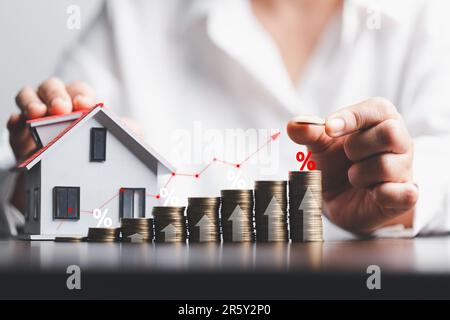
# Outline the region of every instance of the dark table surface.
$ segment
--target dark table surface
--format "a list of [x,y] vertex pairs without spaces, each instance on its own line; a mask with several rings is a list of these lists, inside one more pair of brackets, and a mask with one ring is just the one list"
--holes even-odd
[[[57,243],[49,241],[34,241],[0,240],[0,298],[112,298],[211,299],[219,298],[234,299],[286,299],[309,298],[450,298],[450,236],[410,239],[380,239],[298,244],[184,244],[68,243]],[[78,265],[82,273],[82,290],[68,290],[66,286],[68,265]],[[366,281],[369,276],[366,268],[371,265],[380,266],[382,289],[378,290],[367,290]]]

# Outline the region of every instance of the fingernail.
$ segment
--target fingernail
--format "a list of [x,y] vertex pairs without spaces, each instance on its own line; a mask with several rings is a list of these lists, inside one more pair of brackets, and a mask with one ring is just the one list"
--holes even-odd
[[345,123],[344,119],[337,117],[338,118],[334,118],[328,119],[327,124],[328,127],[332,133],[338,134],[342,131],[343,131],[345,127]]

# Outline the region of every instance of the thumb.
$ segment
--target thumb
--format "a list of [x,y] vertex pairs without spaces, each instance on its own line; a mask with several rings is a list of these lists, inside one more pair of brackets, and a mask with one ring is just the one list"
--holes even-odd
[[308,149],[314,152],[320,152],[325,150],[330,144],[333,140],[325,133],[325,127],[321,125],[308,124],[304,123],[298,123],[293,120],[290,120],[287,126],[287,132],[290,138],[296,143],[302,145],[307,145]]

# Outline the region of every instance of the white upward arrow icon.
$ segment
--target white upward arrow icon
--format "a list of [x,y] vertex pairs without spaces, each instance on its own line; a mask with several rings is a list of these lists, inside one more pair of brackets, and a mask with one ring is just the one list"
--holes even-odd
[[228,221],[232,221],[232,241],[242,241],[243,239],[242,224],[242,220],[244,217],[243,211],[239,205],[237,205],[232,213],[228,219]]
[[[304,210],[306,210],[317,209],[321,207],[312,193],[309,187],[308,187],[306,192],[298,209],[303,211],[303,221],[305,221],[306,215],[305,213],[308,212]],[[306,227],[304,223],[303,224],[303,237],[305,237]]]
[[136,234],[133,234],[127,237],[131,239],[129,240],[134,243],[135,242],[143,242],[141,241],[145,238],[139,233],[134,233]]
[[210,233],[209,229],[213,224],[210,220],[207,215],[203,215],[203,216],[198,222],[198,223],[194,226],[199,227],[199,240],[200,242],[204,242],[209,240],[209,233]]
[[304,211],[310,209],[316,208],[320,208],[320,206],[312,193],[309,187],[308,187],[300,204],[299,209]]
[[268,216],[268,241],[274,241],[276,238],[275,232],[274,225],[277,221],[277,213],[281,213],[281,208],[276,199],[275,196],[273,196],[264,213],[264,215]]
[[171,224],[170,224],[160,231],[164,232],[165,236],[165,241],[167,242],[171,241],[175,241],[176,237],[176,228]]

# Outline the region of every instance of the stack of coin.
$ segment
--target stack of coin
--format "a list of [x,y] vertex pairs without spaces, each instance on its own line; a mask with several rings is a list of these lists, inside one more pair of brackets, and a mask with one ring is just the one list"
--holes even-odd
[[287,211],[287,181],[255,181],[255,208],[256,238],[258,242],[286,242],[288,238]]
[[155,242],[186,242],[187,236],[186,223],[186,219],[184,215],[185,207],[157,206],[153,208],[153,213],[155,229]]
[[87,237],[89,242],[114,242],[119,240],[120,230],[119,228],[89,228]]
[[254,205],[253,194],[253,190],[221,190],[221,219],[223,239],[224,242],[249,242],[254,241],[254,220],[253,209]]
[[298,172],[289,172],[289,210],[290,232],[290,237],[293,242],[323,241],[322,208],[322,180],[321,171],[302,171]]
[[122,234],[121,240],[124,242],[152,242],[154,233],[153,230],[153,218],[122,218],[121,223],[121,236]]
[[193,197],[188,199],[187,215],[189,236],[189,242],[220,242],[219,210],[220,206],[220,197]]

